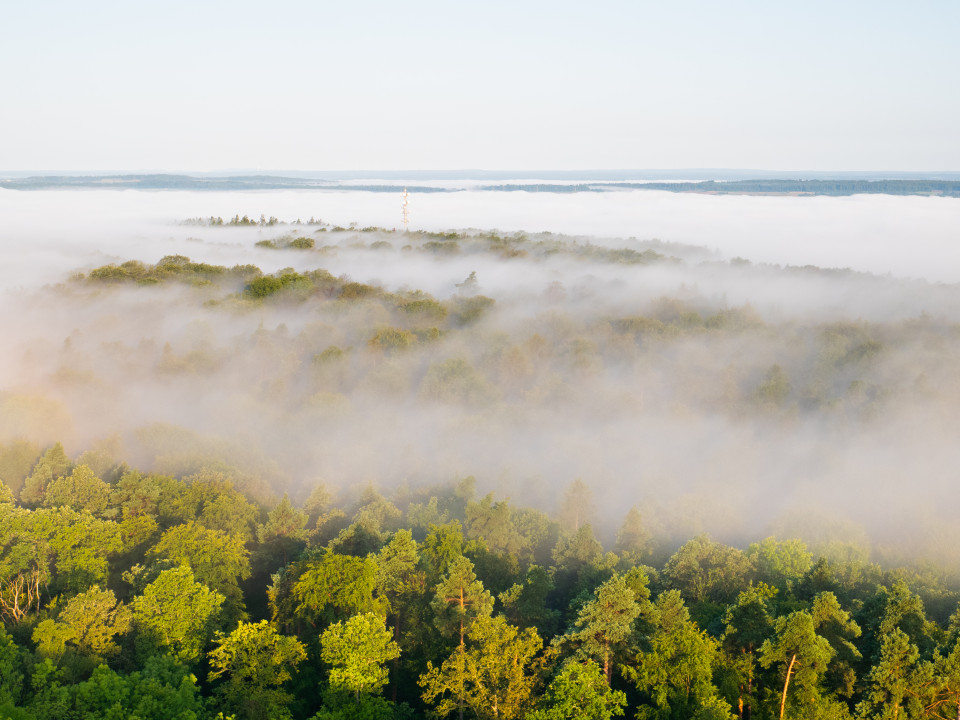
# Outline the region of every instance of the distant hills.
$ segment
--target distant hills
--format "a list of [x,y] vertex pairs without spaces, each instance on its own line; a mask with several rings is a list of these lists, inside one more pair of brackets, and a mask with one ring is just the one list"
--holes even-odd
[[[844,196],[858,194],[919,195],[960,197],[960,173],[944,173],[928,176],[909,172],[902,177],[855,177],[835,172],[829,177],[810,179],[786,177],[665,181],[664,171],[649,171],[645,178],[640,171],[616,173],[609,171],[561,173],[554,171],[526,174],[527,179],[505,173],[405,173],[378,173],[379,177],[372,178],[373,173],[331,173],[328,178],[302,176],[254,175],[119,174],[113,175],[40,175],[1,179],[0,188],[18,190],[85,189],[213,191],[302,190],[327,190],[381,192],[401,192],[405,186],[411,192],[459,192],[477,190],[563,193],[584,192],[607,192],[621,190],[655,190],[673,192],[721,194],[806,195]],[[673,171],[674,176],[692,175],[699,171]],[[748,171],[729,171],[728,177],[742,174]],[[472,186],[462,184],[464,180],[479,183]]]

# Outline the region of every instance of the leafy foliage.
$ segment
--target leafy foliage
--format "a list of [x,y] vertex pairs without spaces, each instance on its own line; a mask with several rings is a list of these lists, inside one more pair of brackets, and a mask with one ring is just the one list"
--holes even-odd
[[331,666],[329,681],[331,686],[349,691],[357,695],[378,692],[387,682],[386,663],[400,656],[400,649],[393,640],[390,631],[384,627],[383,619],[372,612],[355,615],[343,623],[337,622],[327,628],[321,637],[322,659]]
[[280,635],[266,620],[255,623],[242,622],[228,635],[217,633],[216,647],[208,653],[211,669],[209,679],[225,679],[218,689],[226,705],[242,717],[255,718],[290,718],[287,707],[292,697],[281,690],[281,686],[291,678],[291,673],[307,656],[305,647],[295,638]]
[[164,571],[133,600],[133,622],[138,630],[143,654],[154,654],[157,649],[169,652],[177,659],[188,664],[197,662],[214,631],[225,597],[196,581],[192,572],[188,566],[183,565]]

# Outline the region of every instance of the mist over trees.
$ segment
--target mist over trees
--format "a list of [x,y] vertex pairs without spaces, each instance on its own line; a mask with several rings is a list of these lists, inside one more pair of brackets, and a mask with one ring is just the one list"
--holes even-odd
[[190,219],[198,261],[180,251],[87,264],[41,288],[5,289],[12,317],[0,359],[0,672],[0,717],[347,717],[610,718],[954,717],[959,711],[953,664],[960,570],[953,516],[960,291],[956,285],[873,275],[846,269],[764,264],[680,243],[493,231],[410,232],[237,214]]
[[[800,718],[951,717],[960,710],[955,668],[960,575],[924,561],[895,564],[870,560],[877,547],[849,539],[840,527],[809,544],[799,537],[769,536],[741,549],[700,534],[678,543],[635,507],[623,515],[616,548],[604,548],[590,523],[563,508],[551,515],[492,495],[478,496],[474,478],[383,495],[373,488],[315,487],[304,503],[256,500],[242,477],[210,470],[184,477],[140,472],[103,450],[71,458],[57,445],[30,449],[30,479],[44,478],[56,467],[56,481],[101,487],[103,501],[90,508],[88,493],[28,500],[0,483],[0,714],[10,718],[360,718],[463,717],[485,718]],[[593,495],[581,481],[560,489],[565,500],[589,508]],[[25,447],[8,445],[0,453],[3,460],[25,454]],[[100,462],[105,482],[83,460]]]

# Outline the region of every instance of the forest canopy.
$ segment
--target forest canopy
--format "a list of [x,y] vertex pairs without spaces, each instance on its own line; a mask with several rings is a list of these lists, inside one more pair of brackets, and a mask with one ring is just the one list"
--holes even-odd
[[467,230],[412,232],[239,215],[195,218],[176,227],[199,252],[110,257],[34,291],[11,291],[11,333],[0,357],[8,381],[0,399],[0,718],[645,718],[953,718],[960,712],[956,675],[960,558],[952,507],[960,346],[959,287],[829,268],[764,264],[664,241]]
[[237,477],[211,470],[183,477],[140,472],[101,450],[70,458],[59,443],[44,449],[20,443],[0,447],[0,467],[28,472],[18,493],[0,483],[0,716],[12,718],[176,717],[187,718],[474,717],[478,718],[745,717],[951,717],[959,709],[955,665],[960,576],[924,564],[882,565],[871,560],[872,547],[846,539],[842,527],[810,544],[799,538],[770,536],[741,549],[699,534],[680,543],[659,533],[648,508],[634,507],[623,517],[613,545],[604,547],[593,531],[592,493],[582,481],[564,487],[559,511],[553,516],[491,495],[478,497],[474,478],[386,496],[369,487],[340,491],[318,484],[303,502],[255,500]]

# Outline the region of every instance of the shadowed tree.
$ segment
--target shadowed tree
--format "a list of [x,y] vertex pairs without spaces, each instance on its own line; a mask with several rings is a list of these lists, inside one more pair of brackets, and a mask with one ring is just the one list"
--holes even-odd
[[848,612],[842,609],[836,596],[831,592],[823,592],[815,597],[810,612],[813,618],[816,632],[829,642],[835,653],[828,666],[826,680],[840,695],[849,697],[853,695],[856,678],[853,665],[862,655],[852,641],[861,636],[861,629],[853,620]]
[[[376,587],[378,595],[386,600],[388,616],[393,622],[393,640],[399,645],[403,636],[402,629],[412,626],[417,622],[422,600],[426,590],[425,573],[419,569],[419,556],[417,544],[409,530],[399,530],[375,557],[377,566]],[[394,659],[393,668],[392,701],[396,702],[398,661]]]
[[18,703],[24,688],[24,664],[23,652],[4,628],[0,625],[0,711]]
[[728,608],[724,617],[725,629],[721,640],[722,646],[730,658],[728,665],[733,671],[737,678],[739,688],[738,709],[741,716],[747,720],[752,716],[756,688],[754,682],[756,661],[755,652],[769,635],[773,626],[773,620],[770,613],[769,604],[778,591],[761,582],[740,593],[735,603]]
[[521,628],[535,627],[541,636],[548,637],[553,635],[559,620],[560,612],[548,606],[548,598],[555,586],[549,571],[538,565],[531,565],[524,579],[498,595],[498,599],[503,606],[505,615],[510,622]]
[[290,557],[295,557],[305,546],[309,536],[306,526],[308,519],[308,514],[293,507],[285,492],[282,499],[268,514],[267,522],[257,527],[257,539],[260,544],[257,555],[268,560],[268,564],[274,567],[286,565]]
[[650,613],[654,629],[649,638],[649,651],[638,654],[633,665],[622,667],[625,676],[635,684],[638,690],[648,696],[650,704],[639,709],[637,717],[663,720],[685,720],[689,718],[730,718],[732,713],[728,704],[720,697],[713,683],[713,673],[718,661],[719,643],[699,629],[691,619],[678,590],[669,590],[660,595]]
[[155,718],[159,720],[188,720],[204,717],[204,705],[196,679],[191,670],[168,655],[155,655],[148,658],[140,669],[129,674],[120,674],[103,664],[95,669],[89,679],[69,688],[75,713],[68,716],[79,720],[131,720],[135,718]]

